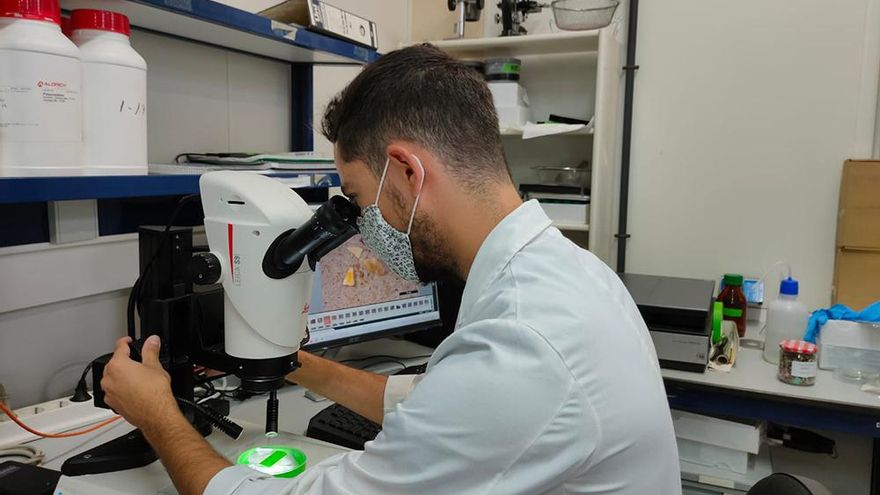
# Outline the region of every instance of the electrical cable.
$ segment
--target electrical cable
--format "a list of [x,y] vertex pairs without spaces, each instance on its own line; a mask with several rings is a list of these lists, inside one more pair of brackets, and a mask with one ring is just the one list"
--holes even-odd
[[44,438],[64,438],[82,435],[89,433],[104,427],[122,418],[121,416],[116,416],[84,429],[75,431],[60,433],[46,433],[33,429],[22,422],[20,418],[4,404],[0,402],[0,410],[4,413],[14,422],[23,429],[34,435]]
[[88,392],[86,378],[88,373],[93,366],[94,360],[91,360],[85,367],[78,381],[73,395],[70,400],[73,402],[84,402],[93,398]]
[[135,316],[135,312],[141,302],[143,287],[143,280],[148,276],[153,265],[159,254],[167,242],[169,237],[167,234],[170,230],[180,212],[187,203],[200,196],[197,194],[192,194],[181,197],[178,201],[164,228],[164,234],[157,249],[147,263],[142,273],[138,276],[133,285],[130,293],[127,305],[127,328],[128,336],[136,341]]
[[74,395],[70,398],[71,402],[84,402],[92,399],[92,397],[88,391],[86,379],[88,372],[92,369],[94,362],[103,357],[111,356],[113,353],[108,353],[97,358],[89,362],[84,369],[75,388]]
[[239,395],[240,389],[236,389],[229,392],[218,392],[221,398],[238,401],[241,402],[245,400],[251,396],[245,396]]
[[30,445],[17,445],[17,446],[5,448],[0,448],[0,459],[5,458],[10,458],[25,459],[19,462],[24,464],[37,466],[41,464],[45,458],[44,452]]
[[199,403],[202,400],[219,393],[215,388],[211,382],[207,382],[199,385],[194,389],[194,393],[199,390],[204,390],[205,394],[195,397]]
[[200,405],[208,401],[222,397],[222,394],[219,392],[215,392],[213,393],[200,398],[195,402]]

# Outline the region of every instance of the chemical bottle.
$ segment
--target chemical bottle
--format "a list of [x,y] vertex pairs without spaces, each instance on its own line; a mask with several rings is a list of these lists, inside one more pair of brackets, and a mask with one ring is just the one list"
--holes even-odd
[[0,0],[0,176],[67,175],[79,175],[81,168],[82,116],[81,111],[81,71],[79,50],[62,32],[60,26],[60,9],[58,0]]
[[779,343],[785,340],[803,340],[809,316],[809,312],[805,305],[797,300],[799,289],[798,281],[790,277],[781,281],[778,299],[769,304],[768,309],[764,349],[763,355],[765,360],[773,364],[779,364]]
[[725,274],[723,279],[724,287],[716,300],[723,304],[723,316],[724,320],[734,322],[737,327],[737,332],[740,338],[745,337],[746,325],[747,300],[742,290],[743,280],[743,276],[738,274]]
[[83,89],[83,163],[86,173],[97,175],[116,175],[147,174],[146,62],[131,46],[129,20],[125,15],[109,11],[89,9],[73,10],[70,22],[73,42],[79,47],[82,59]]

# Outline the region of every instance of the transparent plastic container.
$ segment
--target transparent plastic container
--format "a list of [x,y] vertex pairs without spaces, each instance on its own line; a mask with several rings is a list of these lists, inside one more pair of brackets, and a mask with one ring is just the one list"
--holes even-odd
[[809,312],[805,305],[798,301],[798,282],[790,277],[780,282],[780,292],[778,298],[768,305],[767,321],[763,356],[766,361],[773,364],[779,364],[779,343],[785,340],[803,340],[809,316]]

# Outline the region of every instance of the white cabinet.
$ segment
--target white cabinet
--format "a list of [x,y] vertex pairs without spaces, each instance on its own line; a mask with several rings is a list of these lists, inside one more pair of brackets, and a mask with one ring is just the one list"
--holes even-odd
[[[520,83],[527,89],[534,121],[545,121],[552,114],[588,120],[593,118],[594,127],[571,133],[523,140],[521,131],[502,130],[505,153],[516,183],[538,183],[539,179],[532,166],[575,166],[585,160],[591,165],[590,186],[591,202],[588,217],[581,222],[557,225],[564,233],[588,248],[607,263],[612,264],[617,207],[615,201],[619,175],[624,56],[626,39],[625,22],[617,21],[603,30],[541,34],[516,37],[444,40],[432,42],[452,55],[465,60],[481,60],[493,57],[515,57],[522,60]],[[625,5],[621,5],[615,18],[620,20],[626,19]]]

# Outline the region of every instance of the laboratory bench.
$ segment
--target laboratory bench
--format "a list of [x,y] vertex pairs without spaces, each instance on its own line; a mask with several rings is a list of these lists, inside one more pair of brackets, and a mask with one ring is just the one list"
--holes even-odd
[[[750,325],[733,370],[727,373],[707,370],[704,374],[666,369],[662,370],[670,405],[674,409],[748,419],[761,419],[792,426],[850,433],[875,438],[880,437],[880,399],[877,395],[861,392],[857,385],[842,383],[833,378],[831,371],[819,370],[815,386],[799,387],[782,383],[776,377],[776,366],[765,362],[762,358],[760,325]],[[401,363],[409,366],[425,362],[432,349],[400,339],[383,339],[345,347],[333,358],[339,361],[357,360],[353,365],[380,373],[391,374],[401,369]],[[326,400],[314,401],[301,386],[286,386],[277,394],[280,402],[279,430],[294,434],[304,434],[310,417],[331,404]],[[84,437],[55,440],[38,440],[32,443],[46,453],[46,467],[58,469],[66,458],[113,438],[132,428],[126,422],[120,423]],[[154,463],[146,467],[130,471],[77,478],[108,487],[124,485],[129,492],[134,485],[146,487],[144,493],[175,493],[160,463]],[[260,396],[241,402],[233,401],[230,417],[243,423],[247,431],[252,433],[245,442],[253,442],[259,435],[264,420],[265,400]],[[299,436],[294,442],[305,450],[312,460],[321,459],[346,449]],[[216,432],[209,436],[209,440],[223,453],[243,450],[243,446]],[[875,440],[871,485],[871,494],[878,494],[878,448]],[[391,360],[387,356],[399,357],[402,363]],[[373,359],[359,360],[369,356],[378,356]]]
[[753,324],[748,327],[746,337],[741,340],[741,346],[734,369],[727,373],[708,370],[704,373],[697,373],[667,369],[662,370],[671,406],[676,409],[763,419],[793,426],[824,429],[880,438],[880,396],[862,392],[858,385],[841,382],[834,378],[831,371],[819,369],[815,386],[797,386],[784,383],[776,378],[777,366],[763,360],[761,324]]
[[880,397],[876,394],[862,392],[858,385],[837,381],[830,370],[818,370],[815,386],[796,386],[783,383],[776,376],[777,366],[763,360],[763,323],[750,323],[738,354],[736,364],[732,371],[726,373],[708,370],[704,374],[667,369],[662,370],[670,408],[697,413],[745,419],[767,420],[782,425],[850,434],[873,439],[873,451],[871,466],[870,495],[880,495],[880,404]]
[[[239,439],[234,441],[220,432],[214,431],[206,438],[212,446],[233,462],[238,454],[250,447],[270,443],[295,447],[306,453],[308,462],[312,464],[349,449],[302,436],[305,432],[311,417],[332,403],[327,400],[310,398],[302,387],[289,385],[278,391],[280,437],[268,442],[264,435],[266,401],[264,396],[257,396],[241,402],[232,401],[229,417],[244,427],[245,431]],[[177,494],[161,462],[153,462],[145,467],[105,474],[80,476],[63,480],[71,495],[118,495],[122,493],[134,495]],[[351,365],[382,374],[392,374],[400,370],[402,364],[409,366],[425,363],[432,349],[399,339],[382,339],[344,347],[333,357],[338,361],[356,360]],[[134,428],[122,420],[93,433],[77,437],[57,439],[41,439],[28,443],[44,452],[45,456],[43,467],[59,470],[66,459],[120,436]],[[412,359],[406,356],[421,356]],[[399,358],[391,360],[388,356]]]

